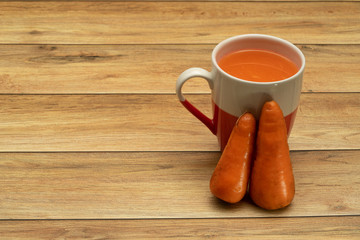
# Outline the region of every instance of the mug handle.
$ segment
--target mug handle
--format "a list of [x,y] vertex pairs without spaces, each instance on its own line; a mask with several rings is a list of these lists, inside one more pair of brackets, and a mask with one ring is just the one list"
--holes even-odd
[[211,73],[201,68],[191,68],[186,70],[181,74],[177,80],[176,85],[176,93],[178,98],[184,107],[197,118],[205,125],[206,125],[213,134],[217,134],[216,133],[215,125],[213,120],[209,118],[201,112],[188,101],[185,98],[182,93],[182,87],[186,81],[194,77],[200,77],[204,78],[208,82],[210,89],[213,89],[213,78]]

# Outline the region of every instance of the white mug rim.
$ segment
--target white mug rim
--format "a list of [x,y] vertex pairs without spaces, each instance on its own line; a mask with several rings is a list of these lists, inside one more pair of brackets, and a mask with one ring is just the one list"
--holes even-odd
[[[263,34],[242,34],[244,35],[239,35],[228,38],[224,40],[217,44],[212,53],[212,62],[215,67],[219,71],[224,75],[236,81],[252,84],[257,85],[269,85],[278,84],[290,81],[294,79],[296,79],[303,73],[305,66],[305,57],[303,53],[302,53],[300,49],[290,42],[281,38],[269,35]],[[280,42],[285,45],[286,45],[291,48],[300,56],[301,62],[301,66],[300,68],[295,74],[288,78],[276,81],[268,82],[259,82],[251,81],[235,77],[229,74],[222,69],[221,69],[216,60],[216,56],[219,50],[229,43],[235,40],[236,39],[240,39],[243,38],[263,38]]]

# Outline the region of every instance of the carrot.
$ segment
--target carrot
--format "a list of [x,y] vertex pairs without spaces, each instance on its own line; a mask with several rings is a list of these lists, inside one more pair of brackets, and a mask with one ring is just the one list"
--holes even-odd
[[238,119],[226,145],[210,180],[210,189],[213,195],[229,203],[236,203],[242,199],[247,191],[248,182],[250,174],[253,150],[255,139],[256,121],[253,115],[249,113],[245,113]]
[[251,172],[249,191],[250,196],[255,204],[265,209],[272,210],[282,208],[290,204],[295,194],[295,188],[294,179],[290,157],[289,149],[287,139],[287,131],[283,114],[278,104],[274,101],[269,101],[264,104],[260,117],[259,126],[256,143],[256,155]]

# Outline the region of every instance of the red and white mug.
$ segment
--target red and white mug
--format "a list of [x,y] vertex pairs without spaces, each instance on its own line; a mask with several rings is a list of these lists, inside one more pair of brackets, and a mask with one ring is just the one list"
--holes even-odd
[[[285,40],[273,36],[258,34],[246,34],[233,37],[220,42],[214,49],[212,53],[212,71],[209,72],[201,68],[191,68],[184,71],[177,80],[176,87],[176,92],[179,99],[183,106],[209,128],[211,132],[217,136],[221,151],[225,147],[231,132],[239,116],[246,112],[251,112],[258,119],[263,105],[266,101],[275,100],[280,106],[284,115],[289,135],[295,119],[297,109],[299,104],[302,84],[302,80],[305,64],[305,58],[302,52],[293,44]],[[221,58],[230,53],[245,49],[260,49],[275,52],[290,59],[296,65],[298,69],[297,73],[286,79],[273,82],[256,82],[243,80],[235,77],[225,72],[219,67],[218,62]],[[185,98],[182,93],[182,87],[185,82],[193,77],[202,77],[207,81],[211,90],[213,119],[208,118],[189,102]]]

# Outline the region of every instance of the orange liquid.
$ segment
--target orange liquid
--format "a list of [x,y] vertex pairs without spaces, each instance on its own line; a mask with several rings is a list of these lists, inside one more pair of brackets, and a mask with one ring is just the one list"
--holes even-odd
[[257,82],[270,82],[279,81],[290,77],[295,74],[298,70],[297,66],[291,61],[285,57],[276,53],[270,51],[262,50],[248,49],[246,50],[242,50],[231,53],[223,57],[218,63],[218,64],[224,71],[233,76],[240,79]]

